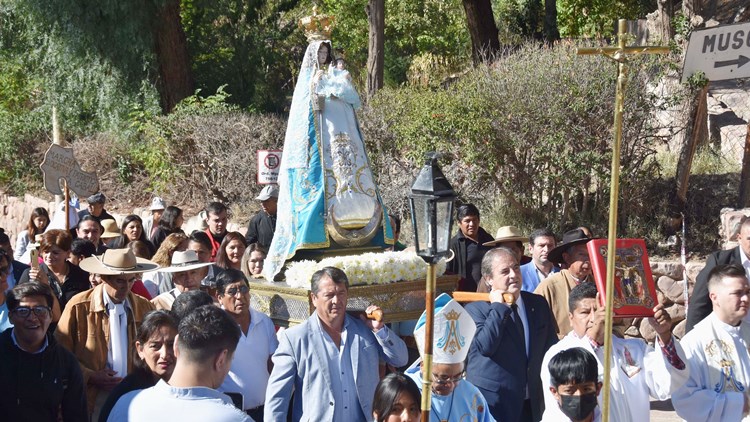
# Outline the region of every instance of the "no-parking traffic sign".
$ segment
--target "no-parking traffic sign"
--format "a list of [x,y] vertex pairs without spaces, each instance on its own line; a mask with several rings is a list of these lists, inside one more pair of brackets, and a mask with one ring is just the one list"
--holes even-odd
[[257,184],[274,184],[278,183],[278,177],[281,160],[282,152],[281,150],[257,150],[257,163],[258,167],[257,174]]

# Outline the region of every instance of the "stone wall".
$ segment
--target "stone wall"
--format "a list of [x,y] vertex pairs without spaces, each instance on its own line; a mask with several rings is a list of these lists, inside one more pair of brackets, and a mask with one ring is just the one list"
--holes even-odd
[[[11,238],[12,245],[15,245],[16,236],[20,231],[25,230],[30,216],[34,208],[42,207],[47,209],[52,219],[53,215],[54,203],[45,199],[26,194],[24,197],[16,197],[0,192],[0,207],[2,207],[2,212],[0,212],[0,225]],[[206,226],[201,215],[189,215],[185,214],[184,217],[185,222],[182,228],[188,234],[197,229],[203,230]],[[228,227],[228,231],[239,231],[244,235],[247,229],[247,222],[229,222]],[[145,218],[151,215],[147,207],[141,207],[132,209],[133,213]],[[119,227],[124,217],[128,214],[120,214],[111,212],[117,221]],[[82,210],[86,207],[86,203],[82,203]]]
[[28,194],[23,197],[10,196],[0,191],[0,207],[2,207],[2,212],[0,212],[0,225],[11,238],[12,245],[15,245],[16,236],[20,231],[25,230],[33,209],[39,207],[46,208],[51,217],[54,206],[54,203]]

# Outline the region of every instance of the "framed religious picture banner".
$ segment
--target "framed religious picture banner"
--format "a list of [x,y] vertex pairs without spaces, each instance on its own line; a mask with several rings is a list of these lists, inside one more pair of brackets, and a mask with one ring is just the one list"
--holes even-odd
[[[653,317],[653,308],[658,304],[654,280],[651,271],[646,246],[643,239],[617,239],[616,246],[613,309],[614,317]],[[595,239],[587,243],[593,273],[600,299],[600,304],[604,306],[606,295],[607,251],[608,253],[607,239]]]

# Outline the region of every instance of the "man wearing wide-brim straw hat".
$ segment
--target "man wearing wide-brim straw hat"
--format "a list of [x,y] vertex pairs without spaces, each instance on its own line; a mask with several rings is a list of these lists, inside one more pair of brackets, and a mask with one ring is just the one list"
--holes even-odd
[[201,289],[201,278],[199,269],[213,264],[210,263],[204,263],[200,261],[196,252],[192,250],[174,252],[170,266],[157,271],[172,274],[172,280],[175,286],[172,290],[161,294],[151,301],[157,309],[170,310],[175,300],[180,294],[189,291]]
[[121,235],[120,230],[115,219],[106,219],[100,221],[103,231],[100,238],[104,244],[108,243],[112,239],[119,237]]
[[558,338],[562,338],[570,332],[572,328],[569,319],[569,310],[568,301],[570,290],[577,285],[583,282],[593,282],[592,269],[586,244],[592,239],[580,229],[575,229],[564,233],[562,242],[549,252],[547,259],[558,265],[564,262],[568,267],[551,275],[540,283],[534,292],[544,297],[547,301],[553,314],[557,326],[556,330]]
[[[522,260],[523,256],[523,242],[527,240],[527,238],[519,229],[514,226],[504,226],[499,228],[493,241],[483,243],[483,246],[485,246],[493,248],[502,246],[511,249],[519,263],[523,264]],[[477,286],[477,292],[488,293],[490,290],[485,283],[479,282]]]
[[493,241],[483,243],[484,246],[494,247],[505,246],[517,253],[519,261],[523,253],[523,242],[527,240],[527,238],[517,227],[510,225],[512,226],[504,226],[499,228]]
[[[476,330],[476,324],[462,306],[448,295],[443,293],[435,301],[433,346],[431,375],[432,379],[430,421],[438,422],[447,421],[470,421],[485,422],[496,421],[490,413],[486,400],[478,388],[465,379],[465,361]],[[423,353],[426,324],[426,313],[423,312],[415,327],[414,335],[421,357]],[[422,360],[418,359],[405,372],[418,386],[422,391]]]
[[134,345],[136,329],[140,324],[144,315],[155,308],[148,300],[132,293],[131,289],[139,273],[153,271],[159,268],[157,264],[135,256],[131,249],[107,249],[103,255],[86,258],[80,262],[80,268],[93,274],[99,274],[103,282],[94,288],[74,296],[65,307],[55,333],[58,342],[71,351],[79,359],[87,388],[87,399],[90,413],[94,416],[92,420],[98,420],[98,413],[112,388],[132,369],[132,349]]

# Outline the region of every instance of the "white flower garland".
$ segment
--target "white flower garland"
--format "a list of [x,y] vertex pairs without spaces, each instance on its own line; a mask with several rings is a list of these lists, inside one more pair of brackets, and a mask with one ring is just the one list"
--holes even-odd
[[[380,253],[367,253],[359,255],[341,256],[326,258],[318,262],[310,260],[297,261],[290,264],[286,271],[286,283],[291,287],[309,289],[312,275],[318,270],[329,266],[339,268],[345,272],[351,286],[362,285],[386,284],[401,281],[424,279],[426,275],[427,265],[424,260],[413,252],[402,251],[398,252],[389,251]],[[441,259],[436,266],[436,276],[444,275],[446,268],[446,259]]]

